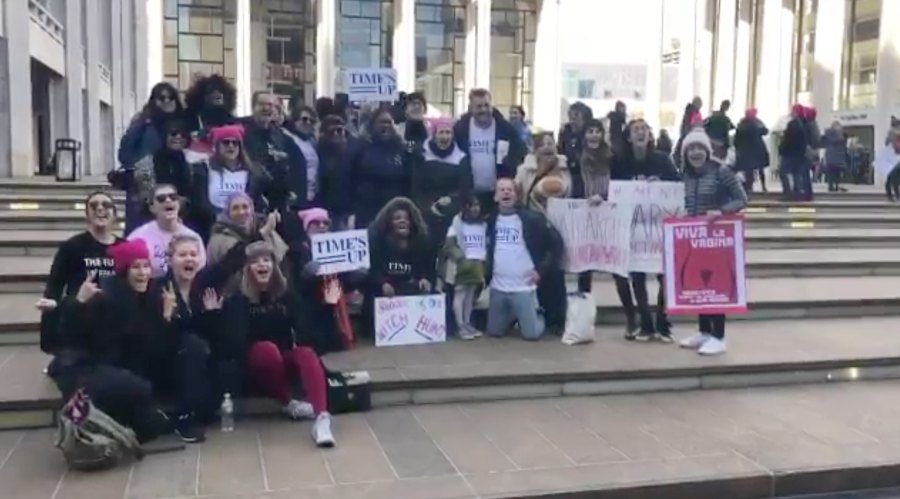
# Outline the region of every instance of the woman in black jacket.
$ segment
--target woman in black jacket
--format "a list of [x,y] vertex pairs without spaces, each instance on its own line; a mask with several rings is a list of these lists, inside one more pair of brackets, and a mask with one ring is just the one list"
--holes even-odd
[[[203,433],[195,425],[195,416],[206,407],[198,394],[208,394],[205,375],[207,348],[197,336],[183,333],[175,320],[177,298],[172,286],[161,289],[151,287],[149,250],[141,239],[120,243],[108,251],[115,262],[116,275],[104,281],[101,288],[92,274],[83,282],[74,298],[64,305],[61,326],[61,343],[70,351],[77,353],[58,366],[59,373],[55,380],[64,397],[68,398],[79,389],[84,389],[98,407],[122,424],[133,429],[140,442],[146,442],[172,430],[170,420],[159,410],[158,399],[159,392],[174,391],[179,410],[176,415],[175,428],[185,442],[203,441]],[[182,270],[189,266],[175,263]]]
[[764,138],[769,132],[763,123],[757,117],[757,109],[751,107],[745,111],[745,116],[738,124],[734,137],[734,145],[736,154],[734,170],[744,173],[744,188],[747,195],[753,191],[754,176],[758,174],[763,192],[767,192],[764,170],[769,165],[770,159]]
[[[273,248],[266,242],[258,241],[246,246],[246,261],[241,279],[241,292],[225,300],[221,320],[225,340],[220,353],[229,358],[246,361],[247,376],[254,386],[282,404],[284,413],[292,419],[315,419],[311,435],[319,447],[331,447],[335,444],[331,429],[331,419],[327,405],[327,385],[324,367],[312,347],[316,343],[305,320],[304,308],[306,304],[288,288],[287,281],[277,265]],[[298,380],[308,402],[293,399],[291,381]],[[237,391],[237,387],[229,387],[228,391]]]

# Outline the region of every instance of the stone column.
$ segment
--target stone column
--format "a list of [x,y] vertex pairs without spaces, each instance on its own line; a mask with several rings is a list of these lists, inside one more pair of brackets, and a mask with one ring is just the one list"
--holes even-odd
[[695,56],[696,63],[695,70],[695,83],[696,95],[700,95],[704,102],[704,108],[701,112],[705,118],[710,113],[710,109],[718,109],[718,103],[712,103],[712,70],[714,62],[712,58],[712,50],[713,38],[711,16],[715,14],[708,11],[708,0],[697,0],[695,13],[697,26]]
[[718,25],[717,35],[714,41],[716,45],[716,55],[713,75],[714,79],[713,98],[711,106],[718,108],[720,101],[727,99],[733,101],[735,96],[735,51],[736,31],[737,0],[719,0],[718,18],[717,27]]
[[874,142],[878,148],[884,141],[889,128],[891,115],[898,102],[898,93],[900,93],[900,53],[900,28],[895,20],[900,19],[900,3],[893,0],[886,0],[882,2],[880,34],[876,79],[876,117]]
[[529,110],[533,117],[534,124],[542,129],[557,130],[560,125],[561,66],[559,52],[559,40],[560,0],[542,0],[538,11],[537,30],[535,46],[534,87],[533,109]]
[[397,83],[399,91],[411,92],[415,91],[416,70],[415,65],[415,0],[393,0],[394,26],[392,42],[393,46],[393,59],[392,64],[397,73]]
[[123,91],[123,72],[126,66],[130,68],[131,57],[123,58],[122,31],[126,28],[121,25],[122,3],[114,1],[111,4],[111,21],[109,26],[112,57],[110,70],[111,74],[111,99],[114,142],[118,147],[118,139],[124,131],[124,127],[127,122],[123,114],[125,95]]
[[790,84],[791,80],[791,65],[793,46],[793,13],[783,7],[783,0],[765,0],[763,23],[763,32],[762,49],[756,101],[760,119],[771,128],[789,113],[790,109],[792,89]]
[[5,0],[0,6],[5,11],[4,16],[6,20],[5,39],[0,42],[1,51],[0,58],[0,118],[0,154],[0,177],[25,177],[33,175],[35,164],[33,141],[32,98],[30,70],[30,50],[29,41],[30,17],[27,0]]
[[678,112],[679,121],[683,107],[697,95],[696,80],[696,60],[695,56],[696,52],[698,27],[696,13],[696,2],[706,0],[667,0],[672,1],[683,2],[683,8],[690,10],[694,14],[686,16],[687,20],[681,28],[679,38],[680,45],[679,54],[678,81],[678,102],[676,108]]
[[491,18],[492,0],[475,0],[476,14],[476,55],[475,62],[476,66],[475,83],[475,87],[489,89],[491,80],[490,66],[491,58]]
[[317,14],[316,41],[316,92],[317,96],[332,96],[336,93],[335,86],[337,79],[336,54],[336,34],[337,0],[317,0],[316,5]]
[[846,2],[842,0],[819,0],[819,9],[816,14],[816,25],[812,91],[813,106],[817,109],[820,124],[830,123],[833,112],[837,107],[839,95],[845,26],[845,10]]
[[236,60],[236,80],[237,100],[236,113],[240,116],[250,115],[251,109],[252,85],[251,72],[251,7],[250,0],[237,0],[236,22],[235,26],[236,34],[236,46],[235,50]]
[[465,48],[464,87],[467,101],[469,92],[476,87],[478,66],[477,61],[478,44],[477,37],[477,0],[469,0],[466,5],[466,27]]
[[66,73],[65,79],[66,91],[66,128],[63,138],[69,138],[82,143],[81,163],[83,172],[87,172],[88,158],[84,151],[87,146],[84,124],[84,98],[85,66],[82,59],[83,55],[81,13],[82,2],[75,1],[65,3],[65,51]]
[[85,79],[87,128],[85,132],[85,140],[82,151],[84,175],[97,175],[106,172],[107,155],[102,145],[100,135],[102,128],[100,122],[100,100],[99,89],[100,85],[99,62],[99,30],[101,29],[99,21],[99,0],[84,0],[86,26],[85,67]]
[[[662,56],[664,9],[662,0],[648,0],[646,7],[647,16],[646,33],[651,39],[646,56],[647,71],[646,76],[646,87],[644,93],[644,118],[651,127],[658,130],[660,123],[660,119],[662,76]],[[561,77],[560,70],[557,70],[557,78]]]
[[734,64],[734,80],[732,102],[732,107],[738,115],[748,107],[749,84],[752,58],[751,35],[753,28],[751,24],[753,5],[752,0],[741,0],[739,9],[735,41]]
[[[147,59],[137,59],[141,61],[146,60],[146,64],[138,64],[145,67],[147,79],[151,82],[151,86],[163,80],[163,69],[164,23],[163,10],[163,0],[147,0],[143,2],[137,0],[134,11],[136,21],[140,18],[144,23],[146,36],[140,37]],[[114,4],[119,2],[113,0]]]

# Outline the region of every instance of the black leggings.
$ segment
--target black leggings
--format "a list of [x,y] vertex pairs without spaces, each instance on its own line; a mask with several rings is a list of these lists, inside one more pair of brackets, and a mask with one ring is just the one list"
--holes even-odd
[[[630,274],[630,279],[619,275],[614,275],[618,295],[629,323],[634,320],[635,308],[635,301],[639,312],[641,330],[645,332],[662,331],[668,332],[669,326],[665,310],[665,300],[662,274],[657,276],[659,283],[659,290],[657,298],[656,324],[654,328],[653,316],[650,312],[648,295],[646,285],[646,274],[635,272]],[[635,297],[632,301],[632,289]]]
[[702,333],[706,333],[720,340],[724,339],[725,333],[725,328],[726,316],[721,314],[717,315],[701,315],[699,317],[699,331]]

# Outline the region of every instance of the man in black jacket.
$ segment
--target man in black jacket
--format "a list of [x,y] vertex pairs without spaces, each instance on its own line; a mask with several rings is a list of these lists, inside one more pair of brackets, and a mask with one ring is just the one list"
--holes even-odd
[[494,188],[496,180],[500,178],[513,178],[518,167],[523,161],[527,153],[527,148],[512,125],[492,106],[490,91],[483,89],[473,89],[469,95],[469,112],[463,115],[454,127],[454,136],[459,146],[469,157],[473,173],[474,189],[483,208],[493,206]]
[[526,340],[538,341],[544,333],[545,321],[541,315],[538,294],[539,287],[558,293],[562,284],[561,297],[565,304],[565,283],[561,268],[563,249],[562,239],[544,216],[538,212],[526,210],[517,205],[518,201],[514,182],[507,178],[499,178],[496,183],[495,200],[499,211],[488,219],[486,248],[487,252],[486,281],[490,283],[490,302],[488,314],[487,334],[496,337],[504,336],[513,321],[518,321],[522,336]]

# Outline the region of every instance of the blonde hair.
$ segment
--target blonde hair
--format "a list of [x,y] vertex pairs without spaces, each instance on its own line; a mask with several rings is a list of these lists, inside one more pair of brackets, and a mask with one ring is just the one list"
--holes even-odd
[[166,256],[170,259],[174,254],[177,247],[182,244],[187,243],[192,243],[196,245],[199,251],[203,244],[199,238],[190,234],[177,234],[172,237],[167,249]]

